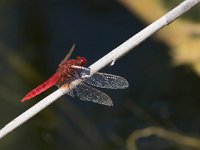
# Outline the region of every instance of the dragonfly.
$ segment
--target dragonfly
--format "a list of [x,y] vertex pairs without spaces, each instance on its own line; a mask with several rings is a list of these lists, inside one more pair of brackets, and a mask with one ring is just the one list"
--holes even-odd
[[[87,74],[90,70],[90,69],[85,67],[87,63],[87,58],[78,56],[74,59],[69,59],[75,47],[75,45],[73,45],[66,56],[61,62],[57,70],[50,78],[40,85],[29,92],[20,102],[24,102],[31,99],[45,91],[55,85],[59,87],[59,88],[63,86],[63,85],[67,85],[67,87],[69,87],[67,94],[75,98],[79,98],[80,100],[89,101],[100,104],[109,106],[113,106],[113,102],[111,98],[105,93],[101,91],[94,87],[110,89],[124,89],[128,87],[129,85],[128,81],[125,78],[118,76],[110,74],[97,72],[92,75],[91,77],[87,78],[82,78],[83,74]],[[77,79],[82,79],[82,82],[80,83],[76,86],[72,88],[70,88],[70,84]]]

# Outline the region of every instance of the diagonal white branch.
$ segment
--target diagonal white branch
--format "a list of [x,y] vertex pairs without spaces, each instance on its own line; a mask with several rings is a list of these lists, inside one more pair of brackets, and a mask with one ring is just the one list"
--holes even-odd
[[[157,31],[170,23],[179,17],[184,13],[194,6],[198,3],[200,2],[200,0],[186,0],[165,15],[135,35],[113,50],[109,53],[97,61],[89,67],[91,72],[90,77],[94,73],[98,71],[107,65],[111,64],[113,65],[115,61],[124,55],[138,45]],[[0,138],[4,137],[6,135],[31,118],[60,97],[65,94],[68,90],[68,88],[62,87],[57,90],[42,100],[20,115],[5,126],[0,130]],[[72,86],[74,86],[74,87],[82,81],[80,80],[74,82]]]

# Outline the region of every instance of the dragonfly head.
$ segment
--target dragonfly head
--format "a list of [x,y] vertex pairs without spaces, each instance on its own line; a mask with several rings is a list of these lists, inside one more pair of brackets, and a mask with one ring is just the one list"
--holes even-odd
[[77,62],[79,66],[85,66],[87,62],[87,59],[84,57],[77,56],[76,59]]

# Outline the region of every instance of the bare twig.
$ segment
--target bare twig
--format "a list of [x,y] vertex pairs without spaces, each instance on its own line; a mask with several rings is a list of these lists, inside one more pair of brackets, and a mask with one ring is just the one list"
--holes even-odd
[[161,138],[172,141],[183,146],[186,146],[198,149],[200,149],[200,139],[195,138],[183,135],[175,132],[169,131],[159,127],[157,127],[151,126],[153,127],[148,127],[144,129],[135,131],[130,135],[127,141],[127,146],[129,150],[137,150],[136,142],[141,138],[145,138],[150,136],[155,135]]
[[[119,46],[103,57],[89,67],[91,72],[90,76],[104,67],[109,64],[113,65],[115,61],[124,55],[132,49],[138,45],[153,34],[154,33],[163,27],[167,25],[179,17],[184,13],[197,4],[200,0],[185,0],[185,1],[172,10],[168,13],[147,27],[129,39]],[[51,94],[33,106],[29,109],[13,120],[0,130],[0,138],[4,137],[7,134],[22,124],[42,110],[63,95],[68,91],[68,88],[62,87]],[[72,85],[72,87],[74,87],[82,81],[80,80],[76,80]]]

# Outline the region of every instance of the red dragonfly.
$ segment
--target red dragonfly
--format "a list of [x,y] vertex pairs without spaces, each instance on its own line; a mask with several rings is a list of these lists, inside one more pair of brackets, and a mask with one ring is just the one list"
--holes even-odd
[[[83,79],[83,82],[82,82],[75,87],[69,90],[67,94],[73,97],[77,97],[81,100],[90,101],[101,104],[110,106],[114,105],[110,97],[106,94],[100,91],[93,87],[91,86],[100,87],[98,88],[119,89],[123,89],[128,87],[129,85],[127,80],[119,76],[114,75],[105,73],[100,73],[98,72],[94,74],[89,78]],[[56,84],[59,88],[60,87],[65,84],[67,84],[69,88],[70,87],[70,83],[76,79],[80,79],[84,72],[89,72],[89,68],[83,68],[86,66],[87,60],[85,57],[82,57],[78,56],[74,59],[69,59],[75,47],[75,45],[73,45],[69,52],[59,65],[59,67],[56,72],[56,73],[52,75],[49,79],[28,93],[21,101],[22,102],[26,101],[38,95]]]

